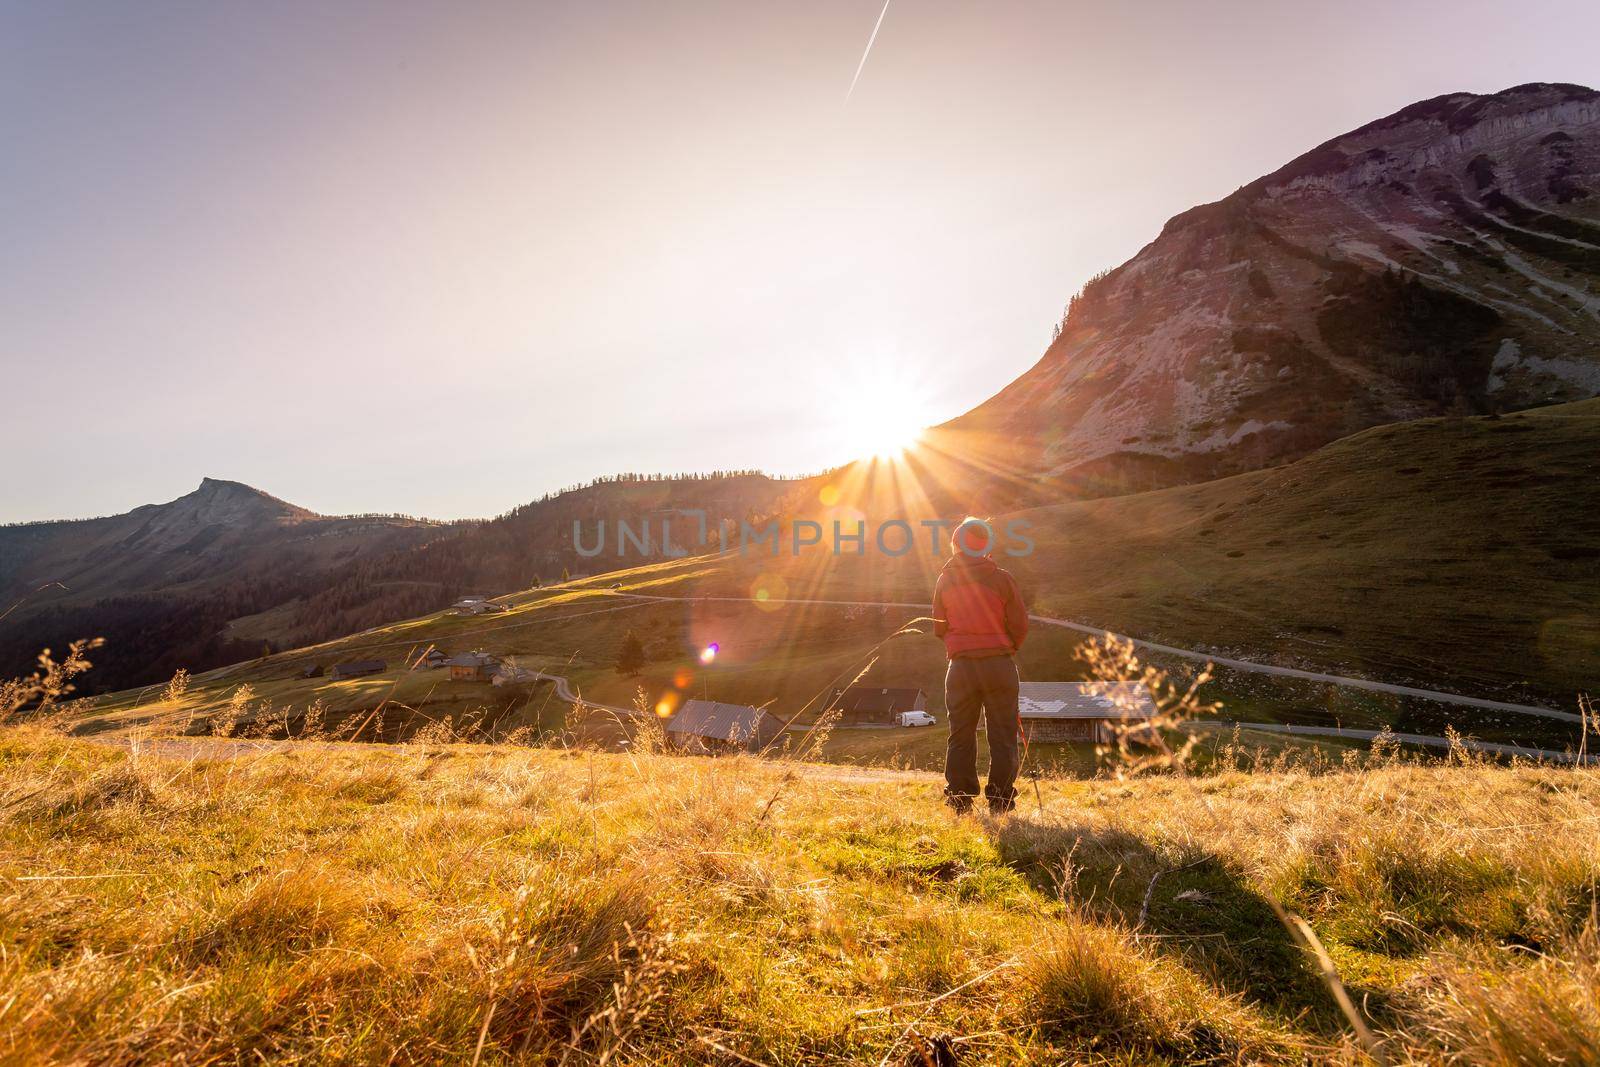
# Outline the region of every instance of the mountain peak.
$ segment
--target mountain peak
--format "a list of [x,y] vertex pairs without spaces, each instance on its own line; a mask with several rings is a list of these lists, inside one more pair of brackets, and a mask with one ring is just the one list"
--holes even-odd
[[203,477],[197,489],[166,506],[180,511],[201,513],[208,522],[230,522],[272,520],[301,520],[316,517],[316,513],[289,503],[245,483],[231,480]]
[[225,479],[219,479],[206,476],[201,481],[195,492],[199,493],[222,494],[240,494],[268,499],[277,499],[261,490],[242,482]]

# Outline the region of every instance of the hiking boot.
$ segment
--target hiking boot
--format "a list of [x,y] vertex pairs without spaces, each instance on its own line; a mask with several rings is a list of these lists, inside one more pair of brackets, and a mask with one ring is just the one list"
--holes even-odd
[[954,812],[958,816],[969,814],[972,809],[973,799],[967,796],[946,794],[945,802]]
[[1011,813],[1015,808],[1015,797],[990,797],[988,800],[990,815],[999,816]]

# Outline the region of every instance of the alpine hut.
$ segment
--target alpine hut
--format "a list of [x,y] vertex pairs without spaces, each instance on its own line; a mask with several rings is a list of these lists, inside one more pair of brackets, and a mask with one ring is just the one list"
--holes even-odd
[[754,707],[692,698],[668,721],[665,728],[669,744],[676,749],[691,752],[714,753],[741,751],[756,751],[766,747],[782,732],[782,723],[774,717]]
[[831,693],[827,707],[840,713],[839,724],[844,725],[895,725],[902,712],[926,710],[926,695],[920,688],[888,687],[856,684],[843,688],[835,688]]
[[1118,729],[1146,732],[1156,709],[1147,689],[1139,681],[1108,683],[1023,682],[1019,692],[1019,713],[1024,734],[1030,741],[1110,743],[1116,739]]

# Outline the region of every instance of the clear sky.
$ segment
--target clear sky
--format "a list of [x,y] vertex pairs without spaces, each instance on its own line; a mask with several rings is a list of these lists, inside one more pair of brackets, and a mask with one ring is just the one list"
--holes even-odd
[[1091,274],[1132,256],[1175,212],[1222,196],[1327,138],[1427,96],[1544,80],[1600,84],[1600,5],[1592,1],[1491,3],[1468,0],[1128,2],[893,0],[851,99],[845,98],[882,0],[575,0],[569,3],[54,2],[0,3],[0,521],[103,514],[182,495],[205,475],[240,480],[321,512],[398,511],[449,518],[492,514],[597,473],[743,467],[802,473],[846,460],[872,443],[870,424],[941,421],[978,403],[1036,361],[1066,300]]

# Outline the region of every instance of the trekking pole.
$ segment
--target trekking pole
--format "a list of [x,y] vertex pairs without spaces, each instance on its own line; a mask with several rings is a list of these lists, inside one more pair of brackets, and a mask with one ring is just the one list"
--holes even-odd
[[1017,718],[1017,729],[1022,748],[1019,763],[1019,771],[1026,768],[1026,776],[1031,780],[1035,790],[1039,816],[1042,821],[1043,815],[1042,793],[1039,783],[1039,773],[1037,768],[1027,768],[1027,761],[1029,742],[1028,734],[1022,722],[1019,706]]

